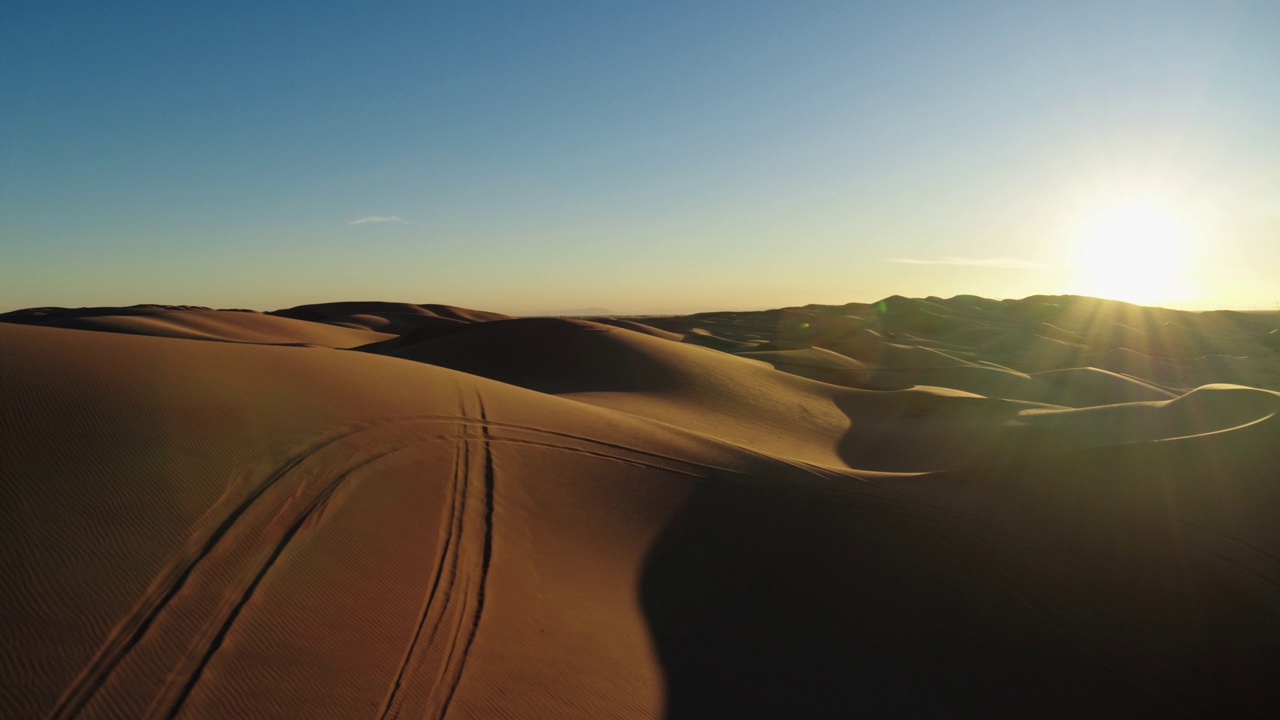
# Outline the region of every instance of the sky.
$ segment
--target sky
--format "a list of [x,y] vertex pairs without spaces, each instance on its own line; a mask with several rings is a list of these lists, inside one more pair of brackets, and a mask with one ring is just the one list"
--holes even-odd
[[602,311],[635,314],[873,301],[889,295],[1014,297],[1077,292],[1183,308],[1277,309],[1280,285],[1280,2],[910,2],[243,2],[0,2],[0,310],[155,303],[267,309],[338,300],[433,302],[520,314]]

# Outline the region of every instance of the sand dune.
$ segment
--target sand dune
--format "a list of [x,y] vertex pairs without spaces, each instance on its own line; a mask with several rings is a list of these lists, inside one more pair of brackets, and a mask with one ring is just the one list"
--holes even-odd
[[272,315],[347,327],[362,328],[399,335],[411,330],[422,328],[435,328],[510,318],[502,314],[436,304],[415,305],[403,303],[377,302],[338,302],[298,306],[290,309],[274,311]]
[[347,348],[388,339],[395,336],[361,328],[333,326],[247,311],[217,311],[204,308],[153,306],[135,306],[126,308],[87,308],[77,309],[47,308],[9,313],[0,316],[0,322],[130,334],[217,341],[285,345],[307,344],[338,348]]
[[5,542],[0,553],[0,716],[16,718],[182,718],[1078,716],[1269,717],[1280,710],[1280,525],[1280,315],[1188,313],[1075,297],[913,299],[896,296],[877,303],[654,318],[524,319],[448,306],[361,302],[317,304],[270,313],[167,307],[26,310],[0,316],[0,492]]

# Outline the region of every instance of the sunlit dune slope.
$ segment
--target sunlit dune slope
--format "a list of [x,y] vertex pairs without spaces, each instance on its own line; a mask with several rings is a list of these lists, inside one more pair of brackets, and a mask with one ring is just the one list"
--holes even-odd
[[363,354],[222,344],[1,325],[4,414],[0,418],[7,535],[3,559],[7,580],[0,592],[6,661],[0,715],[141,717],[149,711],[199,717],[365,717],[387,707],[415,716],[442,711],[483,715],[499,698],[527,716],[653,714],[661,706],[660,673],[634,592],[650,545],[677,511],[697,477],[743,474],[741,482],[803,482],[795,470],[748,452],[597,408],[434,367]]
[[76,309],[50,308],[22,311],[0,315],[0,322],[166,337],[232,342],[271,344],[308,344],[339,348],[351,347],[387,339],[392,336],[360,329],[332,326],[247,311],[213,310],[206,308],[171,307],[150,305],[124,308],[86,308]]
[[1271,384],[1278,316],[1175,312],[1068,296],[999,301],[964,296],[669,318],[523,319],[443,306],[340,302],[271,314],[157,307],[0,315],[0,717],[25,718],[474,718],[973,716],[1271,717],[1280,711],[1280,522],[1280,395]]

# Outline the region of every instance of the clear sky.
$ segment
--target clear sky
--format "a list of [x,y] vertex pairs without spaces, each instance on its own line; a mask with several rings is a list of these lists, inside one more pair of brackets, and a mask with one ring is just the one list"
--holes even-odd
[[341,299],[439,302],[522,314],[596,308],[625,313],[757,308],[966,293],[997,297],[1080,291],[1178,307],[1272,309],[1280,299],[1280,2],[688,2],[36,2],[0,1],[0,308],[165,303],[265,309]]

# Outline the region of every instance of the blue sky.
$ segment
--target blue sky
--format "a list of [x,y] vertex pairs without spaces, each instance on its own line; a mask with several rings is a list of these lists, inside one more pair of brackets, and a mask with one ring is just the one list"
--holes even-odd
[[[1089,262],[1077,252],[1094,219],[1126,203],[1154,203],[1181,228],[1180,279],[1145,277],[1174,270],[1141,261],[1165,240],[1116,255],[1160,305],[1272,309],[1280,291],[1280,4],[1270,2],[528,3],[0,3],[0,17],[0,309],[158,302],[266,309],[342,298],[442,302],[522,314],[592,307],[632,313],[874,300],[889,294],[1013,296],[1078,291]],[[1130,282],[1095,288],[1122,297]]]

